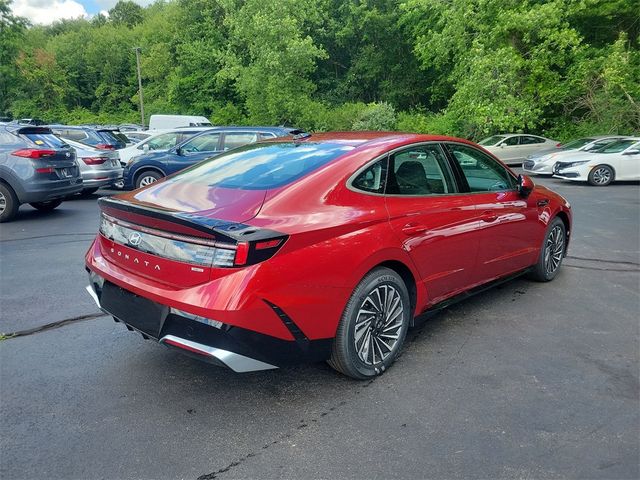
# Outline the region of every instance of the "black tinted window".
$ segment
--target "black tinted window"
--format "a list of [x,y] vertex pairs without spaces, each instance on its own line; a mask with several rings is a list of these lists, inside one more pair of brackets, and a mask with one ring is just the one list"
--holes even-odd
[[356,177],[352,182],[352,186],[357,189],[373,193],[384,193],[387,174],[387,157],[378,161],[364,170],[359,174]]
[[390,194],[411,195],[429,195],[451,193],[455,191],[447,160],[440,146],[436,144],[412,147],[393,154],[390,159],[389,175],[386,192]]
[[251,144],[220,155],[188,169],[168,180],[169,182],[186,183],[197,183],[204,182],[211,186],[217,186],[227,188],[250,189],[270,189],[285,185],[322,166],[353,149],[354,147],[340,144],[284,143],[274,144]]

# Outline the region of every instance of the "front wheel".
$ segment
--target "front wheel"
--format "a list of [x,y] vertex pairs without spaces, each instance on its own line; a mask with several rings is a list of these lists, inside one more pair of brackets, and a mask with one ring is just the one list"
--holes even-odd
[[162,178],[161,174],[155,171],[144,171],[137,177],[136,184],[136,188],[140,188],[145,187],[153,183]]
[[380,266],[368,273],[356,287],[347,304],[339,324],[328,363],[339,372],[356,379],[367,379],[383,373],[395,360],[404,342],[412,314],[408,291],[404,281],[395,271]]
[[51,211],[58,207],[62,202],[62,200],[57,199],[59,200],[53,200],[41,202],[34,202],[30,203],[31,206],[37,210],[46,212]]
[[614,177],[614,173],[611,167],[604,165],[598,165],[592,169],[588,176],[588,184],[595,186],[607,186],[613,181]]
[[566,230],[563,221],[556,216],[549,225],[542,245],[539,258],[530,275],[531,278],[537,281],[545,282],[553,280],[559,271],[565,253],[566,243]]

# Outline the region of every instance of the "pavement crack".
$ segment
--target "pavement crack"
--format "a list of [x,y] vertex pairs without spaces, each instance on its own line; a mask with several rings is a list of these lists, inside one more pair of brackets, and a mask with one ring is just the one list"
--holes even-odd
[[604,259],[592,258],[575,256],[571,255],[567,255],[566,258],[571,259],[592,262],[599,263],[614,264],[629,265],[636,266],[640,267],[640,263],[628,261],[623,261]]
[[[348,403],[345,399],[315,415],[308,420],[300,420],[299,424],[294,427],[287,432],[277,436],[275,440],[268,442],[261,446],[258,452],[251,452],[233,461],[226,466],[210,473],[199,476],[196,480],[213,480],[219,477],[219,475],[226,473],[249,459],[260,455],[271,447],[279,444],[291,438],[296,431],[306,429],[312,423],[316,423],[322,418],[334,412],[339,408],[344,406]],[[360,383],[359,387],[353,390],[354,394],[358,394],[364,389],[368,387],[378,378],[376,377],[364,382]]]
[[15,242],[21,241],[38,239],[54,237],[71,236],[77,236],[81,235],[86,236],[95,236],[97,232],[93,232],[89,233],[61,233],[44,235],[9,239],[0,240],[0,243]]
[[104,313],[100,312],[101,313],[88,314],[53,322],[40,326],[25,330],[8,333],[2,333],[1,335],[7,339],[27,336],[49,330],[58,328],[68,324],[77,322],[84,321],[106,316]]

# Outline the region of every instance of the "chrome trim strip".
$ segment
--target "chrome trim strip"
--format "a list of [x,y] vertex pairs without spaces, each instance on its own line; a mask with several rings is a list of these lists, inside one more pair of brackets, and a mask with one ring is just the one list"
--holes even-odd
[[158,341],[163,344],[168,340],[184,346],[186,350],[195,350],[211,357],[215,358],[234,371],[240,373],[273,369],[279,368],[276,366],[232,352],[191,341],[172,335],[165,335]]
[[98,307],[98,308],[102,309],[98,297],[96,293],[91,285],[87,285],[85,288],[86,290],[95,302]]

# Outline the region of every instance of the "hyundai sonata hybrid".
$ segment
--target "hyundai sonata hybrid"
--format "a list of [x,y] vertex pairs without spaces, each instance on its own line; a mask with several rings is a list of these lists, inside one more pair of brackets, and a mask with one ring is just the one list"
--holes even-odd
[[238,372],[268,369],[303,361],[328,361],[336,370],[363,380],[381,373],[393,363],[416,316],[525,272],[538,281],[551,281],[557,274],[566,253],[571,230],[571,208],[564,198],[524,176],[518,176],[489,153],[469,141],[444,136],[392,133],[350,132],[288,137],[249,145],[230,151],[138,190],[100,200],[101,220],[99,232],[85,258],[91,284],[86,288],[100,308],[131,329],[162,344]]

